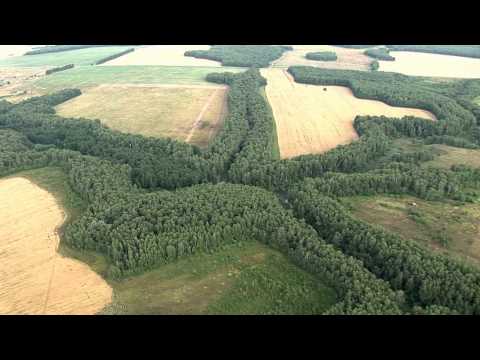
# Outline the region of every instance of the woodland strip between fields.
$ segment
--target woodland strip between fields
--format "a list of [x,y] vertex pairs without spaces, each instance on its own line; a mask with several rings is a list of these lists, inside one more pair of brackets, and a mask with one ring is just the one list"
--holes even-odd
[[435,122],[418,118],[356,117],[354,126],[361,138],[357,141],[320,155],[306,155],[288,160],[279,160],[274,120],[270,107],[259,91],[267,83],[256,68],[239,74],[217,73],[208,75],[208,81],[229,85],[228,104],[229,111],[222,129],[206,150],[169,139],[155,139],[113,131],[96,121],[84,119],[66,119],[56,116],[53,107],[80,94],[80,90],[65,90],[51,95],[29,99],[17,105],[0,101],[0,173],[4,175],[25,169],[52,165],[61,166],[68,175],[73,189],[90,204],[87,211],[67,228],[63,241],[75,248],[94,250],[104,254],[110,260],[109,277],[118,278],[142,272],[199,251],[211,252],[228,243],[258,240],[284,252],[294,262],[336,290],[339,302],[327,313],[352,314],[448,313],[480,314],[480,270],[449,258],[433,254],[422,247],[353,218],[337,201],[337,197],[356,194],[407,193],[428,199],[447,197],[469,202],[478,195],[469,189],[480,182],[480,171],[462,166],[448,170],[420,169],[419,163],[430,158],[428,153],[391,154],[390,149],[393,138],[412,137],[431,143],[445,143],[472,148],[478,148],[480,111],[470,100],[471,90],[479,84],[474,81],[436,86],[403,75],[320,69],[305,67],[292,67],[288,70],[299,83],[349,86],[357,97],[385,101],[388,105],[415,107],[431,111],[438,118]]

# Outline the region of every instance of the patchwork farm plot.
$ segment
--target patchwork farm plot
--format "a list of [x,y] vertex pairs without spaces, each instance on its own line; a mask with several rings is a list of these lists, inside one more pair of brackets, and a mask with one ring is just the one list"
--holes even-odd
[[[0,88],[8,97],[0,105],[0,232],[0,314],[391,314],[480,314],[479,170],[480,108],[474,103],[480,96],[480,81],[415,77],[373,70],[372,59],[363,54],[366,46],[286,45],[138,46],[128,54],[125,47],[66,45],[38,51],[44,54],[0,59],[0,70],[9,72],[10,84],[0,77]],[[316,60],[305,60],[306,53],[316,53]],[[54,67],[57,72],[44,76],[40,73]],[[100,57],[106,60],[100,65],[90,65]],[[17,102],[32,95],[43,95],[28,101]]]
[[438,77],[453,78],[480,78],[480,59],[449,55],[399,51],[391,51],[390,54],[395,57],[395,61],[379,61],[380,65],[379,71],[396,72],[412,76]]
[[435,119],[434,115],[424,110],[395,107],[390,106],[380,101],[359,99],[354,96],[349,88],[337,86],[323,86],[309,85],[296,83],[289,73],[281,69],[263,69],[262,74],[268,81],[266,88],[267,97],[272,107],[277,127],[278,141],[282,158],[291,158],[299,155],[321,153],[329,150],[339,145],[348,144],[359,137],[353,127],[353,121],[357,115],[383,115],[392,117],[415,116],[431,119]]
[[206,146],[221,124],[226,111],[226,96],[227,90],[225,86],[203,85],[144,85],[119,84],[115,85],[101,85],[87,90],[80,96],[62,104],[57,107],[58,114],[65,117],[85,117],[100,120],[111,128],[125,132],[156,137],[168,137],[192,143],[201,146]]
[[60,241],[56,230],[64,221],[64,213],[57,204],[54,197],[25,178],[14,177],[0,180],[0,257],[0,314],[95,314],[111,301],[112,290],[100,276],[92,271],[88,266],[78,261],[63,257],[56,252]]

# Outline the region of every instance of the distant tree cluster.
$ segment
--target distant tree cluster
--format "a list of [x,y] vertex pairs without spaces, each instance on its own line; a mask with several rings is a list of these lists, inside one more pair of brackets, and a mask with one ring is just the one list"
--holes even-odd
[[377,71],[379,69],[380,65],[378,61],[376,60],[375,60],[371,62],[369,66],[370,70],[375,71]]
[[322,52],[311,52],[307,53],[305,57],[310,60],[323,61],[335,61],[337,60],[337,56],[335,52],[328,51],[324,51]]
[[70,64],[59,67],[57,67],[50,69],[46,70],[46,75],[52,74],[53,73],[70,69],[74,67],[74,64]]
[[396,57],[391,56],[388,48],[376,48],[372,49],[368,49],[363,53],[368,56],[379,60],[390,61],[394,61]]
[[135,48],[129,48],[125,50],[111,55],[101,59],[95,62],[95,65],[99,65],[103,63],[107,62],[122,56],[135,50]]
[[252,45],[214,45],[208,50],[196,50],[186,51],[184,55],[199,58],[207,59],[221,62],[223,66],[246,67],[255,67],[259,68],[268,67],[271,62],[281,57],[282,54],[286,51],[292,50],[291,46]]
[[24,55],[37,55],[41,54],[59,52],[75,50],[87,48],[97,47],[112,46],[110,45],[54,45],[50,46],[47,46],[26,52]]

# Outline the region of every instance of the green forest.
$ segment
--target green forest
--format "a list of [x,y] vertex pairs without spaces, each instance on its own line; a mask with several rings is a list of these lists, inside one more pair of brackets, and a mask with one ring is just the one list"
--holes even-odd
[[306,58],[310,60],[323,61],[335,61],[337,60],[337,56],[335,52],[329,51],[324,51],[322,52],[310,52],[305,55]]
[[268,67],[271,62],[281,57],[281,55],[286,51],[294,49],[290,46],[253,45],[214,45],[208,50],[194,50],[186,51],[184,55],[199,58],[207,59],[221,62],[223,66],[244,67],[255,67],[259,68]]
[[[206,150],[169,139],[156,139],[113,131],[96,120],[62,118],[55,114],[54,106],[80,95],[80,90],[68,89],[49,95],[32,98],[16,104],[0,101],[0,177],[23,170],[54,166],[64,170],[72,189],[87,205],[81,216],[66,226],[62,241],[74,249],[99,252],[108,259],[107,277],[116,280],[143,273],[201,254],[211,254],[230,246],[259,242],[282,253],[294,264],[306,271],[335,292],[336,303],[323,314],[480,314],[480,269],[445,256],[434,254],[422,246],[354,218],[338,199],[345,196],[383,194],[410,194],[428,200],[453,199],[463,203],[475,201],[479,196],[480,170],[464,166],[441,169],[420,166],[434,156],[427,151],[392,151],[394,139],[411,138],[427,144],[445,144],[467,148],[477,148],[480,143],[480,108],[472,102],[479,95],[479,80],[464,80],[437,85],[423,79],[390,73],[331,70],[300,66],[287,69],[298,83],[348,86],[358,98],[379,100],[394,106],[413,107],[431,111],[438,121],[409,117],[398,119],[384,117],[358,116],[353,123],[360,140],[319,155],[305,155],[287,160],[279,160],[275,122],[270,107],[262,93],[266,81],[255,67],[240,73],[213,73],[207,76],[208,81],[229,85],[228,102],[229,112],[219,133]],[[235,66],[264,66],[287,49],[272,47],[270,55],[249,57],[249,65],[239,60]],[[217,50],[226,59],[231,50]]]
[[371,57],[379,60],[390,61],[394,61],[396,57],[391,56],[389,53],[389,49],[385,48],[376,48],[374,49],[369,49],[365,50],[364,54]]

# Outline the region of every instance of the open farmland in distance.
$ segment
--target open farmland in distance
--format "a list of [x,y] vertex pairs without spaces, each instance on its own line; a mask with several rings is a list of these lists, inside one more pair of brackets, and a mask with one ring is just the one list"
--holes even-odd
[[[332,46],[330,45],[293,45],[293,51],[286,51],[281,58],[273,62],[271,67],[280,68],[287,68],[290,66],[297,65],[310,66],[323,68],[347,70],[368,70],[372,60],[363,53],[364,49],[350,49]],[[321,51],[335,52],[337,56],[337,61],[319,61],[306,59],[306,54],[310,52],[318,52]]]
[[84,117],[94,119],[99,119],[108,126],[119,131],[153,137],[168,137],[183,141],[190,142],[201,147],[205,147],[214,135],[221,124],[226,112],[226,87],[212,85],[162,85],[102,85],[86,90],[82,95],[60,105],[56,109],[58,114],[65,117]]
[[438,77],[445,78],[480,78],[480,59],[449,55],[414,52],[392,51],[389,54],[395,57],[395,61],[379,61],[380,65],[379,71],[396,72],[412,76]]
[[73,64],[77,66],[90,65],[103,58],[120,52],[132,46],[112,46],[110,47],[95,47],[61,52],[57,52],[42,54],[11,57],[4,59],[0,59],[0,67],[18,67],[55,66],[62,66],[68,64]]
[[57,91],[66,88],[80,88],[91,87],[104,84],[169,84],[192,85],[212,85],[205,79],[207,74],[219,71],[226,71],[235,72],[244,71],[244,69],[234,68],[193,67],[153,66],[93,66],[91,67],[80,67],[52,74],[37,81],[33,85],[33,87],[45,93]]
[[95,314],[111,301],[112,290],[103,279],[86,265],[78,261],[63,257],[57,253],[59,238],[57,231],[65,219],[65,215],[52,195],[23,177],[13,177],[0,180],[0,258],[0,314]]
[[277,127],[278,141],[282,158],[291,158],[299,155],[321,153],[329,150],[339,145],[347,144],[359,137],[353,127],[353,121],[357,115],[383,115],[393,117],[416,116],[434,120],[434,115],[425,110],[389,106],[381,101],[360,99],[356,98],[348,87],[336,86],[319,86],[296,83],[289,73],[281,69],[263,69],[262,74],[268,81],[266,88],[267,97],[272,107]]
[[222,63],[215,61],[184,56],[185,51],[192,50],[207,50],[211,47],[208,45],[149,45],[138,47],[135,51],[102,64],[102,66],[125,66],[152,65],[175,66],[191,66],[214,67],[220,67]]

